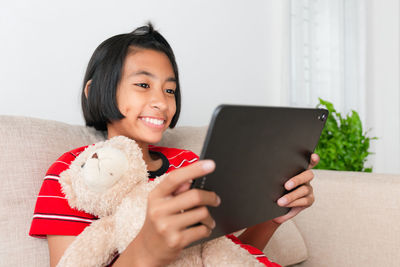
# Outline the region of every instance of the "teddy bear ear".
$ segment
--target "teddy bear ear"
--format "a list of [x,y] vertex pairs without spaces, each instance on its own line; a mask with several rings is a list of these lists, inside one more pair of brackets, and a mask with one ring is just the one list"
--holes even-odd
[[76,176],[76,170],[72,169],[68,169],[62,173],[61,172],[59,181],[61,185],[61,189],[64,195],[66,196],[71,207],[75,207],[76,201],[76,194],[74,189],[73,191],[73,178],[75,174]]
[[59,180],[62,185],[63,188],[68,186],[69,188],[72,184],[71,178],[67,171],[66,171],[64,172],[60,175],[60,180]]

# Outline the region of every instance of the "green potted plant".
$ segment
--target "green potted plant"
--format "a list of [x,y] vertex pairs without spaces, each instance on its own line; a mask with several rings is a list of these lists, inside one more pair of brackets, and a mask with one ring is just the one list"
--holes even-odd
[[320,161],[316,168],[318,169],[371,172],[373,167],[365,167],[364,165],[368,156],[373,153],[369,152],[370,141],[378,138],[374,137],[368,137],[367,132],[363,132],[361,121],[357,112],[353,110],[352,112],[344,117],[340,113],[336,111],[332,103],[319,98],[319,103],[317,107],[323,107],[329,110],[329,113],[324,130],[323,130],[317,147],[315,151],[320,157]]

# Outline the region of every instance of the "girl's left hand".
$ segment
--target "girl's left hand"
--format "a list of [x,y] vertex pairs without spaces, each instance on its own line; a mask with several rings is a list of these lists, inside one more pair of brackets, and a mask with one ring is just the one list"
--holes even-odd
[[273,222],[280,224],[294,217],[300,212],[306,208],[310,207],[314,203],[314,198],[313,189],[310,182],[314,177],[313,173],[310,169],[314,167],[318,164],[319,160],[319,156],[316,154],[312,154],[311,157],[310,163],[307,170],[295,176],[288,180],[285,184],[285,189],[289,190],[296,189],[280,198],[277,202],[279,206],[284,207],[291,207],[290,211],[286,214],[277,218],[273,219]]

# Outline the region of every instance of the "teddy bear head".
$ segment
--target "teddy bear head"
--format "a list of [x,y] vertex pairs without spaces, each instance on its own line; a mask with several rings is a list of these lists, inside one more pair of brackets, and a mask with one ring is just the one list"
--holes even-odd
[[126,137],[118,136],[95,144],[85,149],[71,164],[69,168],[60,175],[60,181],[63,192],[68,200],[69,205],[73,208],[87,212],[99,217],[107,216],[113,213],[122,200],[134,187],[141,183],[147,183],[148,177],[146,165],[143,159],[141,150],[135,141]]

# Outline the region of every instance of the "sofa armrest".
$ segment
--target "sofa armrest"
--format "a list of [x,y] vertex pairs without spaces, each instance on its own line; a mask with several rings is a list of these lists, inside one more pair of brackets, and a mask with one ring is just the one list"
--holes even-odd
[[299,214],[294,220],[304,238],[309,255],[309,259],[298,266],[398,266],[400,259],[400,175],[377,174],[354,172],[324,171],[316,170],[313,184],[316,201],[313,206]]

